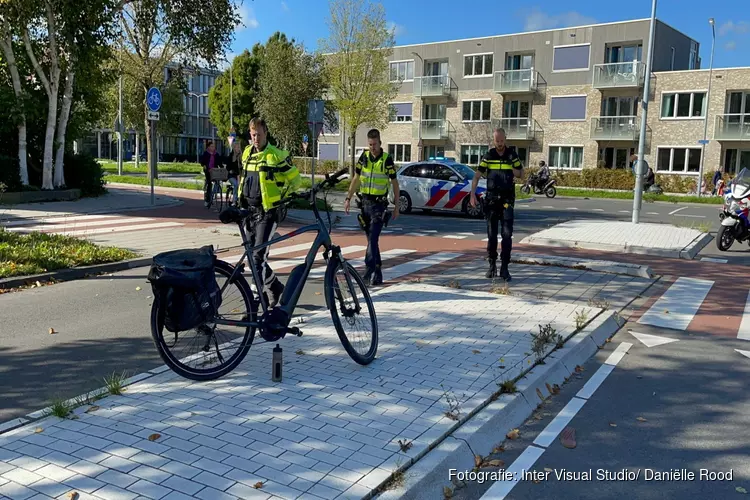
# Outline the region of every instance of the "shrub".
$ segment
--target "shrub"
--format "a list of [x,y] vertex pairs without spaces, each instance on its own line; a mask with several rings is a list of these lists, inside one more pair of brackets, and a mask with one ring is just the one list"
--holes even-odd
[[64,161],[65,169],[65,180],[68,188],[81,189],[81,197],[95,197],[104,194],[106,191],[105,187],[104,172],[101,165],[91,156],[84,153],[74,154],[70,153],[66,153]]
[[9,192],[16,192],[21,190],[21,184],[18,157],[0,156],[0,183],[6,184],[6,190]]
[[[315,170],[316,175],[319,174],[333,173],[349,163],[344,163],[334,160],[324,160],[322,161],[316,161]],[[310,174],[312,166],[312,158],[308,157],[294,157],[292,160],[294,164],[302,174]]]

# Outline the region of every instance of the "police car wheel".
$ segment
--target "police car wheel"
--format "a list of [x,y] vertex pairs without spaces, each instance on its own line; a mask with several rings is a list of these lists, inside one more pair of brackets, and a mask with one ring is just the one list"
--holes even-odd
[[412,208],[412,204],[409,194],[404,191],[400,191],[398,203],[399,203],[399,213],[410,213]]
[[463,212],[468,216],[472,218],[478,218],[482,216],[481,202],[479,199],[476,207],[472,207],[469,201],[468,195],[463,202]]

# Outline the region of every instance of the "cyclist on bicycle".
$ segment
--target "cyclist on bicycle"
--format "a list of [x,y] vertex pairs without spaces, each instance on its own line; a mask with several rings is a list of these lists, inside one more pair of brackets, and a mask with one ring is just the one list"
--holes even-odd
[[214,168],[220,168],[220,158],[216,151],[213,141],[209,140],[206,144],[206,149],[200,158],[200,163],[203,168],[205,178],[204,189],[204,206],[208,207],[211,200],[211,184],[210,170]]
[[[255,117],[248,123],[252,144],[246,147],[242,156],[242,168],[239,187],[239,198],[241,206],[250,210],[251,214],[245,221],[250,245],[256,246],[268,242],[275,233],[279,218],[278,208],[283,198],[298,189],[303,181],[298,170],[291,162],[289,153],[267,143],[268,128],[263,118]],[[263,280],[265,295],[270,308],[277,306],[283,292],[284,287],[267,262],[269,246],[253,253],[253,262]]]
[[237,138],[233,144],[232,151],[229,156],[226,163],[228,175],[227,181],[233,186],[233,203],[236,205],[238,201],[238,180],[242,166],[242,150],[239,138]]

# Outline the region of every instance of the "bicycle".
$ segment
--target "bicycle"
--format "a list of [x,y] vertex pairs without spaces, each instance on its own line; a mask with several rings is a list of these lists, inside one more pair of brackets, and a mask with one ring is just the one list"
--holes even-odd
[[[217,379],[235,369],[245,357],[253,342],[257,328],[265,342],[275,342],[289,334],[302,337],[301,329],[290,325],[296,306],[321,246],[325,248],[323,255],[326,265],[324,284],[325,301],[340,340],[347,354],[359,365],[368,365],[375,359],[378,343],[378,323],[371,297],[364,281],[352,265],[344,258],[340,248],[332,243],[330,233],[322,219],[316,203],[312,204],[316,222],[259,245],[250,246],[243,222],[253,214],[248,210],[230,206],[221,213],[220,219],[223,224],[234,223],[238,225],[245,250],[239,261],[234,265],[214,258],[214,277],[226,280],[219,286],[221,297],[221,308],[228,304],[228,287],[239,292],[240,303],[225,314],[220,312],[197,327],[199,352],[182,356],[175,355],[164,338],[164,313],[161,309],[159,296],[155,296],[151,312],[151,328],[154,341],[162,360],[174,371],[185,378],[200,381]],[[269,310],[265,295],[257,292],[263,290],[260,274],[250,260],[253,252],[304,233],[316,231],[317,235],[303,263],[292,269],[278,306]],[[344,330],[344,322],[353,326],[363,309],[362,301],[367,309],[372,333],[369,344],[364,346],[364,353],[356,348]],[[294,199],[311,199],[317,202],[317,194],[323,187],[335,185],[348,169],[344,168],[310,188],[308,192],[288,197],[283,203],[288,203]],[[218,326],[237,327],[234,338],[219,338]],[[255,287],[253,291],[243,275],[245,258],[249,261]],[[222,349],[236,347],[237,351],[225,358]],[[218,366],[206,367],[214,352]],[[343,291],[337,276],[340,271],[347,288]],[[350,307],[345,303],[344,292],[348,292],[352,303]],[[355,345],[368,344],[354,338]],[[361,300],[354,289],[355,282],[359,289]],[[241,319],[227,319],[230,313]],[[199,366],[187,366],[195,360]],[[258,304],[263,309],[259,319]],[[176,333],[174,343],[179,341]]]
[[[217,211],[221,212],[224,202],[222,182],[226,182],[228,178],[228,174],[227,169],[219,168],[210,169],[210,177],[211,183],[209,199],[207,209],[209,209],[213,206],[219,205]],[[228,199],[227,197],[227,206],[229,206]]]

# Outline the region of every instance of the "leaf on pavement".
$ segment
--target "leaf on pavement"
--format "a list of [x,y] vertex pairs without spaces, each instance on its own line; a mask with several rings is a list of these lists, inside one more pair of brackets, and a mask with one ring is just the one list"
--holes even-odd
[[67,498],[69,498],[71,500],[76,500],[80,497],[79,496],[78,492],[74,491],[67,493]]
[[552,393],[556,395],[557,394],[559,394],[560,390],[560,388],[558,384],[554,384],[552,389]]
[[640,416],[636,418],[637,421],[641,422],[645,422],[648,420]]
[[571,427],[568,427],[562,431],[560,435],[560,441],[563,446],[569,449],[574,449],[577,445],[576,437],[576,433],[575,429]]
[[34,431],[35,433],[39,433],[43,432],[44,429],[40,427],[37,427]]
[[265,482],[259,481],[252,486],[256,489],[261,489],[263,487],[264,483]]
[[136,286],[136,291],[140,291],[141,289],[141,288],[139,285],[137,288]]
[[617,427],[617,424],[613,422],[611,422],[608,424],[612,427]]
[[91,405],[85,412],[85,413],[89,413],[94,412],[100,409],[100,407],[96,405]]
[[514,429],[512,430],[506,434],[506,438],[513,440],[518,438],[520,433],[519,429]]
[[54,334],[58,333],[54,330],[55,329],[50,327],[49,330],[49,334]]
[[315,292],[315,295],[321,295],[321,292]]
[[443,490],[444,496],[445,499],[449,499],[453,497],[453,490],[449,487],[445,486]]
[[482,352],[479,350],[472,350],[472,353],[475,354],[479,354]]
[[148,437],[149,442],[150,441],[154,441],[158,440],[161,436],[160,434],[156,433],[152,434]]
[[498,459],[494,459],[494,460],[489,461],[489,465],[495,467],[503,467],[505,464],[503,460]]
[[578,373],[580,373],[584,371],[584,368],[579,365],[578,364],[575,368],[575,372]]
[[496,446],[492,451],[492,453],[501,453],[505,451],[505,450],[504,446]]
[[747,494],[747,490],[745,488],[737,486],[735,489],[738,493]]

